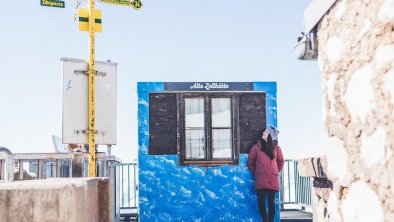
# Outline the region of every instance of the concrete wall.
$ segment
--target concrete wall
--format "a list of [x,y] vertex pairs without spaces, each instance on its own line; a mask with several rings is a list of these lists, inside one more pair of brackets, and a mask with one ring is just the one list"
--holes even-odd
[[339,0],[321,21],[318,27],[319,55],[318,62],[321,70],[324,102],[324,115],[326,127],[332,142],[332,155],[328,157],[328,178],[333,181],[333,190],[329,193],[328,208],[329,217],[320,219],[320,221],[393,221],[394,215],[394,99],[394,0]]
[[22,181],[6,183],[0,183],[0,221],[5,222],[11,222],[15,221],[22,222],[43,222],[47,221],[70,222],[103,222],[110,221],[110,213],[109,184],[108,179],[100,178],[91,179],[85,178],[69,178],[65,179],[52,179],[42,180]]

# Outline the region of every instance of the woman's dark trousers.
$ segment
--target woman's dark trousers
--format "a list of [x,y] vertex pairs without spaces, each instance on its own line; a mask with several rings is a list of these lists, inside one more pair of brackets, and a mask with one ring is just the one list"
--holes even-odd
[[[265,222],[272,222],[274,221],[275,209],[274,200],[275,192],[277,191],[270,189],[257,189],[258,203],[259,210],[262,217],[262,221]],[[265,205],[266,206],[265,202],[266,198],[267,194],[268,196],[268,219]]]

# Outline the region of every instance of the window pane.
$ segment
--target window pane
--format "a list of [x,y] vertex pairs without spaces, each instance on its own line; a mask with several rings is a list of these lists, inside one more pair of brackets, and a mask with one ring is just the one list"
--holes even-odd
[[212,132],[212,142],[213,150],[212,154],[213,158],[231,158],[232,154],[231,149],[232,151],[231,134],[231,129],[213,129]]
[[212,127],[231,127],[231,99],[229,98],[212,98],[211,100],[212,114]]
[[204,150],[205,142],[204,129],[186,129],[185,135],[186,155],[186,159],[196,159],[205,158],[205,154]]
[[185,101],[185,126],[186,128],[191,127],[204,127],[204,99],[202,98],[186,98]]

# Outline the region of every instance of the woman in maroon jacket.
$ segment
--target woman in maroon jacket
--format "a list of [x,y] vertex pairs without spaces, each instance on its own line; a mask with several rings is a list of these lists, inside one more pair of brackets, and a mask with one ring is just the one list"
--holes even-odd
[[[284,161],[281,149],[277,144],[277,135],[279,132],[275,127],[270,126],[265,130],[264,130],[260,138],[255,145],[252,146],[248,158],[248,167],[254,176],[255,181],[254,183],[254,187],[257,193],[258,199],[258,205],[260,213],[264,222],[268,221],[273,222],[274,221],[275,209],[274,200],[275,192],[279,192],[279,172],[283,169]],[[265,205],[266,195],[268,195],[268,219]]]

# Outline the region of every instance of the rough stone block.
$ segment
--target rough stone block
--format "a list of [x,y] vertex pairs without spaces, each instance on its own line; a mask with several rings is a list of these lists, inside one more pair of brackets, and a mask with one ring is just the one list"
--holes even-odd
[[109,181],[105,178],[58,178],[54,179],[25,181],[19,181],[7,183],[0,183],[0,221],[9,222],[13,221],[24,222],[43,222],[47,221],[72,222],[101,222],[110,221],[110,204]]
[[300,176],[314,177],[323,178],[327,178],[326,171],[327,173],[327,161],[326,157],[318,157],[316,158],[311,158],[299,160],[298,163],[299,172]]

